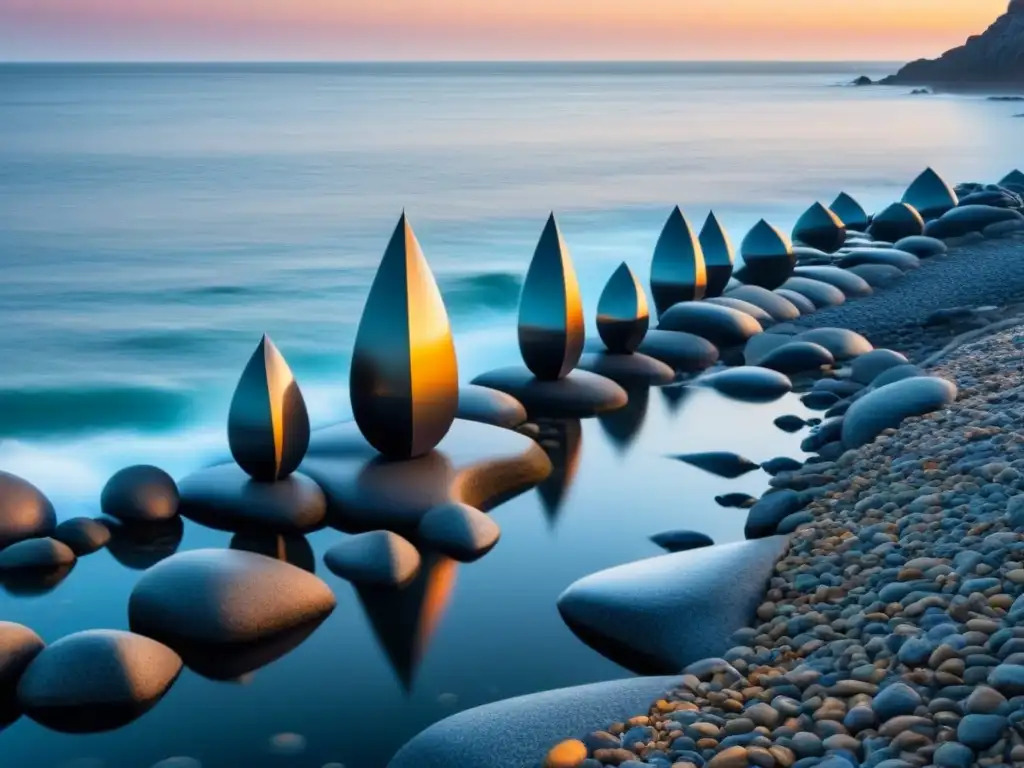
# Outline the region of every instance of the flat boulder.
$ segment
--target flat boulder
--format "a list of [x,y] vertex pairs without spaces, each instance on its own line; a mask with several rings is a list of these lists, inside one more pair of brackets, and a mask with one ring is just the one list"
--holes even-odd
[[70,519],[59,524],[54,531],[53,538],[65,544],[73,551],[76,556],[81,556],[93,553],[105,546],[111,540],[111,530],[103,521],[82,517]]
[[28,481],[6,472],[0,471],[0,550],[21,540],[51,535],[56,525],[56,516],[53,506],[43,493]]
[[692,334],[652,329],[648,331],[637,351],[654,358],[668,365],[677,371],[690,373],[702,371],[712,366],[719,360],[720,354],[716,346],[702,337]]
[[915,365],[911,364],[905,364],[890,368],[873,379],[871,383],[872,389],[877,389],[905,379],[923,376],[928,376],[927,372]]
[[673,457],[677,460],[724,478],[735,479],[758,469],[759,465],[747,458],[730,452],[705,452],[693,454],[686,454]]
[[651,537],[651,541],[670,553],[679,552],[713,546],[713,540],[705,534],[687,530],[678,530],[660,533]]
[[786,290],[792,291],[801,294],[811,301],[817,309],[832,307],[842,305],[846,300],[846,296],[841,290],[830,284],[805,277],[794,276],[788,279],[781,287]]
[[20,624],[0,620],[0,702],[4,699],[14,687],[29,664],[45,647],[45,643],[34,631]]
[[877,349],[860,356],[851,363],[851,379],[855,382],[865,385],[869,385],[880,375],[889,369],[908,364],[908,359],[901,353],[887,349]]
[[480,558],[492,549],[497,543],[501,534],[500,528],[491,516],[469,505],[458,503],[450,503],[430,509],[420,522],[418,532],[423,541],[438,551],[460,561],[469,562]]
[[13,572],[29,570],[52,569],[74,565],[76,558],[74,552],[66,545],[52,538],[47,537],[21,541],[6,548],[0,554],[0,572]]
[[607,726],[627,713],[646,711],[652,702],[664,696],[679,683],[679,675],[674,677],[634,678],[542,692],[500,701],[464,711],[432,725],[401,748],[388,764],[388,768],[537,768],[542,757],[553,745],[571,736],[581,737]]
[[770,333],[763,333],[750,338],[744,348],[744,360],[747,365],[759,365],[760,362],[777,349],[791,343],[792,339],[786,335]]
[[952,209],[936,220],[929,223],[923,233],[927,236],[943,240],[962,237],[971,233],[979,233],[992,224],[1008,221],[1019,222],[1024,227],[1024,216],[1017,211],[1001,207],[982,205],[967,205]]
[[602,351],[583,355],[578,365],[579,369],[593,373],[615,382],[628,390],[637,386],[656,386],[672,383],[676,378],[676,371],[666,363],[642,353],[625,354]]
[[755,285],[744,285],[740,284],[726,293],[726,297],[738,299],[745,302],[756,305],[770,314],[774,321],[779,322],[791,321],[800,317],[801,311],[789,301],[774,291]]
[[17,688],[18,703],[29,717],[56,730],[72,732],[87,732],[107,730],[126,724],[154,706],[173,684],[182,667],[182,660],[177,653],[155,640],[129,632],[110,630],[91,630],[66,636],[43,649],[24,671]]
[[739,346],[745,343],[750,337],[762,332],[764,328],[751,316],[731,308],[703,302],[683,302],[670,307],[661,317],[658,329],[663,330],[691,333],[706,339],[719,348]]
[[886,264],[862,264],[846,269],[850,273],[855,274],[874,288],[884,288],[891,285],[903,277],[905,273],[897,267]]
[[912,254],[921,259],[944,255],[948,252],[948,247],[943,241],[935,238],[921,235],[904,238],[895,243],[895,248]]
[[846,414],[842,432],[842,443],[847,449],[856,448],[871,442],[885,429],[897,427],[906,418],[923,415],[949,406],[956,400],[957,388],[953,383],[941,378],[927,376],[904,379],[870,392],[852,405]]
[[492,389],[473,385],[460,386],[457,416],[459,418],[514,430],[527,420],[526,408],[520,402],[509,394]]
[[825,347],[811,342],[801,341],[794,341],[783,345],[770,352],[758,362],[758,366],[778,371],[784,374],[792,374],[819,371],[823,368],[830,367],[835,363],[834,356]]
[[839,267],[847,269],[866,264],[887,265],[895,267],[902,271],[907,272],[920,267],[920,259],[911,253],[892,248],[887,249],[869,248],[857,248],[844,252],[837,263]]
[[488,372],[475,378],[472,384],[502,391],[514,397],[524,405],[531,417],[544,417],[585,418],[624,407],[628,401],[628,395],[620,385],[608,378],[583,370],[574,370],[565,377],[557,380],[542,380],[535,377],[526,367],[512,366]]
[[782,288],[777,288],[773,293],[791,303],[802,315],[811,314],[817,311],[817,307],[809,298],[798,292],[790,289]]
[[732,297],[721,296],[704,299],[704,302],[732,308],[749,315],[759,322],[764,328],[774,324],[775,320],[767,311],[756,305],[746,301]]
[[317,577],[287,563],[252,553],[229,550],[207,549],[179,553],[157,564],[142,575],[132,591],[128,605],[129,621],[133,630],[161,638],[179,638],[186,642],[217,644],[255,642],[324,617],[334,609],[336,601],[329,587]]
[[872,295],[873,291],[869,283],[857,275],[847,270],[832,266],[810,266],[806,267],[797,267],[795,271],[795,277],[804,277],[821,282],[827,283],[839,289],[848,298],[856,298]]
[[421,565],[421,557],[416,547],[404,538],[390,531],[378,530],[350,536],[327,551],[324,556],[324,562],[332,573],[353,583],[365,586],[399,588],[411,582],[419,572]]
[[623,666],[642,674],[677,671],[695,661],[723,654],[730,646],[730,637],[736,630],[750,625],[776,562],[789,545],[786,537],[772,538],[715,546],[638,561],[590,575],[574,583],[558,599],[558,608],[564,620],[584,642]]
[[745,535],[748,540],[762,539],[774,536],[780,523],[788,516],[800,510],[806,505],[800,494],[788,489],[784,489],[766,494],[750,509],[744,529]]
[[775,400],[792,391],[792,382],[786,375],[773,370],[755,366],[742,366],[711,375],[698,380],[697,384],[710,387],[727,396],[735,399],[761,402]]
[[872,351],[873,347],[865,338],[856,332],[840,328],[824,327],[802,332],[796,336],[796,340],[819,344],[829,350],[837,360],[846,360],[854,358]]
[[110,478],[101,493],[101,509],[104,514],[127,522],[160,522],[173,518],[178,514],[179,496],[178,489],[172,477],[162,469],[147,465],[136,465],[121,470]]
[[182,480],[180,487],[181,499],[181,513],[186,517],[208,527],[229,531],[256,529],[284,533],[305,533],[323,526],[327,510],[326,496],[320,486],[306,475],[296,472],[274,483],[256,481],[235,463],[219,465],[198,471]]

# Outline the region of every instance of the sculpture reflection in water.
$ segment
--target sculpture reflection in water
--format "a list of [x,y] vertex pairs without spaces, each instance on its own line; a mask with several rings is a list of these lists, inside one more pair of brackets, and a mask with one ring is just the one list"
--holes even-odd
[[380,645],[388,658],[398,680],[406,693],[412,692],[417,671],[433,635],[448,606],[455,583],[458,566],[456,561],[432,551],[423,551],[421,570],[414,580],[400,590],[376,588],[361,586],[356,588],[358,597]]
[[315,556],[313,550],[305,536],[297,534],[287,535],[255,531],[237,532],[232,538],[229,545],[231,549],[259,554],[296,566],[310,573],[316,573]]
[[582,443],[582,425],[580,419],[537,419],[536,423],[539,428],[538,442],[547,454],[553,467],[551,474],[537,487],[547,519],[551,527],[555,525],[568,493],[573,483],[580,463]]
[[630,397],[626,407],[598,415],[598,421],[603,431],[609,438],[620,454],[624,454],[636,440],[644,424],[649,407],[651,387],[637,387],[627,388]]
[[122,565],[133,570],[145,570],[176,553],[181,543],[184,531],[183,521],[179,516],[166,521],[143,523],[129,523],[107,519],[102,520],[110,528],[111,538],[107,545],[108,552]]
[[372,285],[359,325],[353,350],[350,378],[350,394],[355,421],[367,441],[385,457],[398,460],[419,457],[431,451],[446,435],[454,422],[458,405],[458,373],[455,349],[447,313],[438,288],[407,217],[403,213],[388,245]]

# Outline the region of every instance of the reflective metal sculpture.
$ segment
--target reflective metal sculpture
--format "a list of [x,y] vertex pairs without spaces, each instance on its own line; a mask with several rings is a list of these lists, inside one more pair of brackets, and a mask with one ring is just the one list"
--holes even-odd
[[726,289],[734,267],[734,249],[727,232],[712,211],[708,216],[698,236],[704,259],[706,274],[706,283],[705,298],[714,298],[722,295]]
[[649,311],[645,294],[634,274],[624,261],[616,270],[606,285],[599,299],[597,322],[599,334],[609,351],[620,354],[632,354],[642,341],[649,327]]
[[678,302],[699,300],[704,297],[707,285],[707,277],[704,256],[700,241],[677,205],[671,213],[657,241],[651,267],[651,290],[656,309],[660,316]]
[[371,288],[360,322],[353,351],[350,379],[351,402],[356,423],[366,440],[385,457],[396,459],[407,459],[427,454],[444,438],[454,421],[458,404],[458,375],[456,353],[446,310],[436,283],[404,212],[388,245]]
[[926,220],[937,218],[958,205],[958,198],[954,191],[930,166],[914,180],[903,196],[902,201],[914,207],[921,215]]
[[823,205],[819,202],[815,202],[798,220],[793,231],[793,238],[807,246],[820,250],[826,253],[833,253],[845,244],[845,232],[844,223],[837,214]]
[[521,354],[527,367],[538,379],[551,381],[563,378],[575,368],[581,357],[585,338],[584,318],[578,283],[568,250],[561,235],[555,217],[551,213],[542,233],[534,254],[521,292],[518,321],[518,337]]
[[869,234],[877,240],[890,242],[894,243],[903,238],[922,234],[925,226],[924,220],[920,213],[911,205],[901,202],[892,204],[882,211],[874,216],[868,230]]
[[868,228],[870,220],[865,210],[855,199],[843,191],[829,207],[840,219],[848,230],[864,231]]
[[268,336],[264,335],[242,374],[231,402],[228,420],[228,441],[232,455],[239,466],[256,481],[275,482],[288,476],[298,467],[306,453],[310,437],[310,424],[304,400],[288,364]]
[[796,266],[796,262],[791,243],[786,235],[762,219],[750,231],[741,243],[741,255],[744,263],[741,269],[736,272],[735,277],[745,284],[757,285],[769,290],[777,289],[790,278]]

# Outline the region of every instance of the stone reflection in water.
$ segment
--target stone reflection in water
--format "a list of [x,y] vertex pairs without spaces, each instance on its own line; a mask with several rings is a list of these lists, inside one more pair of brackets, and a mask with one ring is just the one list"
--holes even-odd
[[651,387],[638,387],[628,389],[629,400],[626,406],[620,409],[599,415],[598,420],[602,429],[620,453],[625,453],[635,440],[643,426],[646,417],[650,399]]
[[127,523],[110,519],[103,520],[110,530],[111,538],[107,547],[113,557],[124,566],[136,570],[145,570],[177,552],[182,540],[184,527],[180,516],[163,522],[143,523]]
[[662,387],[659,390],[663,398],[670,413],[677,414],[682,405],[693,393],[693,388],[686,384],[679,384],[670,386]]
[[412,693],[416,673],[434,633],[448,606],[455,583],[458,563],[450,558],[429,550],[422,552],[422,567],[416,578],[401,590],[366,587],[356,587],[357,595],[380,645],[387,656],[397,678],[406,693]]
[[316,573],[316,559],[311,546],[305,537],[297,534],[283,535],[252,531],[236,533],[232,538],[229,545],[231,549],[259,554],[294,565],[310,573]]
[[75,566],[71,564],[57,567],[10,571],[0,574],[0,585],[9,595],[17,597],[35,597],[47,594],[57,588],[68,576]]
[[537,487],[549,525],[554,526],[568,493],[574,481],[581,457],[582,439],[582,425],[580,419],[538,419],[536,422],[540,430],[537,440],[550,459],[553,469],[549,477]]

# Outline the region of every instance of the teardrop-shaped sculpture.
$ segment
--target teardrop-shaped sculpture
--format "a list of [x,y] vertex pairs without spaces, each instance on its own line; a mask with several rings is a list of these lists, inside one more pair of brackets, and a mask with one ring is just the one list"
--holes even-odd
[[1024,173],[1018,169],[1015,169],[1000,180],[999,185],[1004,186],[1011,185],[1019,187],[1024,187]]
[[563,378],[575,368],[581,357],[585,340],[584,318],[578,282],[568,251],[552,212],[547,221],[535,251],[521,292],[518,321],[518,337],[521,354],[526,366],[538,379],[552,381]]
[[610,352],[620,354],[632,354],[642,341],[649,327],[649,313],[647,301],[643,289],[631,269],[624,261],[612,275],[601,294],[598,306],[597,327],[601,338]]
[[829,207],[840,219],[848,230],[866,231],[870,223],[870,219],[862,206],[853,198],[853,197],[842,191]]
[[228,420],[228,440],[231,453],[237,464],[256,481],[275,482],[286,477],[296,470],[304,457],[310,440],[310,423],[304,400],[288,364],[268,336],[264,335],[259,345],[244,369],[232,399]]
[[671,213],[657,241],[651,267],[651,289],[656,310],[660,315],[679,302],[699,300],[705,296],[707,277],[703,252],[700,241],[677,205]]
[[894,243],[906,237],[919,235],[923,233],[925,225],[924,219],[914,207],[907,203],[900,202],[892,204],[882,211],[874,216],[868,230],[869,234],[877,240]]
[[734,270],[734,249],[727,232],[712,211],[708,216],[698,236],[704,258],[706,274],[706,283],[705,298],[713,298],[723,295]]
[[745,265],[734,275],[738,280],[746,284],[760,286],[768,290],[774,290],[786,282],[792,275],[796,265],[796,261],[789,238],[783,233],[762,219],[750,231],[741,243],[741,255]]
[[833,253],[845,244],[845,230],[844,223],[838,215],[819,202],[815,202],[798,220],[793,231],[793,238],[807,246],[820,250],[826,253]]
[[360,430],[369,443],[384,456],[395,459],[407,459],[427,454],[444,438],[454,421],[458,405],[458,371],[455,349],[447,313],[436,283],[404,212],[389,243],[372,284],[359,326],[353,351],[350,379],[351,402],[355,419]]
[[912,205],[925,220],[937,218],[958,205],[958,199],[956,193],[930,166],[914,180],[903,196],[902,202]]

